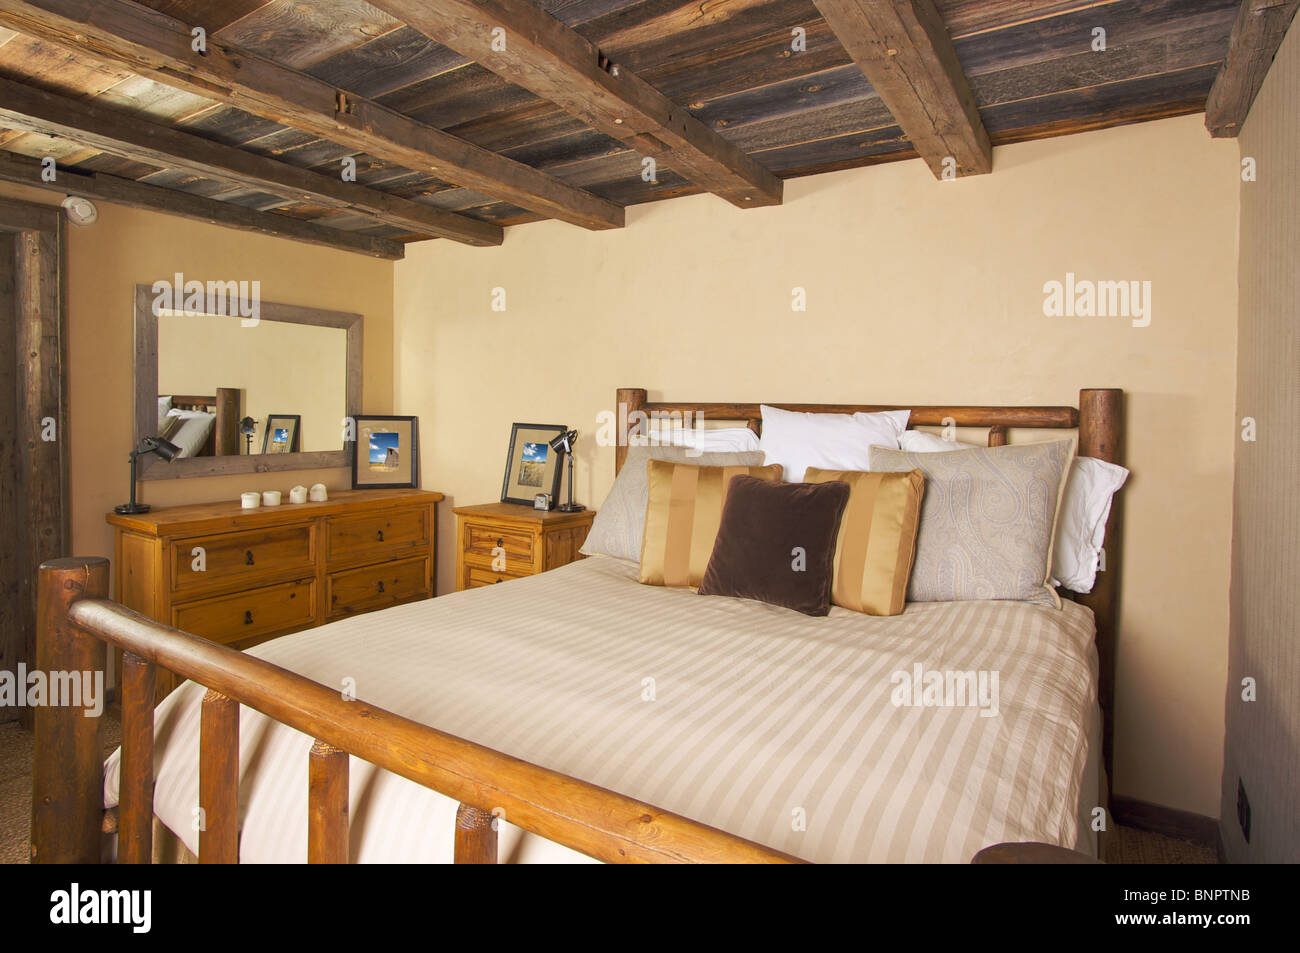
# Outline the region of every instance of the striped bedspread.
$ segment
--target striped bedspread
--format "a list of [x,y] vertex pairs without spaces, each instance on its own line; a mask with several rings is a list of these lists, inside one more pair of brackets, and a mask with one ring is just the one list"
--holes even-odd
[[[1091,613],[1070,602],[1061,610],[1010,602],[912,603],[900,617],[874,618],[837,608],[820,620],[752,602],[638,585],[636,564],[598,556],[528,579],[356,617],[266,643],[251,653],[412,719],[816,862],[967,862],[980,847],[1003,841],[1040,841],[1073,847],[1097,684]],[[242,862],[300,862],[306,859],[308,737],[244,708],[240,716]],[[443,862],[452,859],[455,802],[353,758],[351,765],[351,856],[358,862]],[[185,682],[156,711],[156,816],[196,852],[200,687]],[[499,836],[502,862],[582,861],[588,859],[504,823]],[[117,804],[118,753],[106,765],[105,804]]]

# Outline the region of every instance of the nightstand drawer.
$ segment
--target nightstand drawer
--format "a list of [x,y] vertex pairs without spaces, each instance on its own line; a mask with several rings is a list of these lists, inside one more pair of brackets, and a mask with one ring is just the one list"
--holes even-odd
[[335,517],[327,522],[327,560],[332,562],[351,561],[363,556],[427,547],[429,538],[428,508],[422,507],[418,509],[395,510],[361,516]]
[[269,575],[311,571],[314,565],[314,526],[307,524],[244,532],[178,539],[171,544],[172,588],[175,592],[221,587],[227,583],[238,584]]
[[466,576],[463,587],[465,589],[477,588],[521,578],[524,576],[495,572],[475,566],[467,565],[465,569]]
[[220,643],[232,643],[284,629],[309,627],[314,622],[315,580],[304,580],[173,606],[171,625]]
[[503,550],[507,564],[513,568],[531,567],[534,559],[535,536],[527,531],[507,529],[498,526],[468,522],[464,528],[464,552],[466,557],[481,556],[489,562],[498,556],[495,550]]
[[332,619],[430,596],[428,558],[418,558],[331,574],[327,579],[327,616]]

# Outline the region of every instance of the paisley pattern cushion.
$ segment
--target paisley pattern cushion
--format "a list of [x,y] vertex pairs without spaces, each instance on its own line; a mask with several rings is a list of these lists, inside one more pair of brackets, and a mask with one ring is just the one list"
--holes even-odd
[[1074,440],[1069,440],[939,453],[914,453],[871,447],[872,471],[923,471],[925,478],[916,556],[907,592],[908,602],[983,600],[1017,600],[1060,608],[1060,599],[1049,583],[1055,522],[1074,451]]

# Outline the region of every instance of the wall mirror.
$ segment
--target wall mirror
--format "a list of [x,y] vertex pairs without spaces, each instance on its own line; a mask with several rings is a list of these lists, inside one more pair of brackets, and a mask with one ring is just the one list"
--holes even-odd
[[250,320],[225,295],[193,297],[180,308],[150,285],[137,285],[135,307],[135,441],[159,435],[182,449],[178,457],[168,461],[150,453],[139,458],[141,480],[350,466],[350,445],[344,441],[345,419],[361,412],[362,315],[261,301]]

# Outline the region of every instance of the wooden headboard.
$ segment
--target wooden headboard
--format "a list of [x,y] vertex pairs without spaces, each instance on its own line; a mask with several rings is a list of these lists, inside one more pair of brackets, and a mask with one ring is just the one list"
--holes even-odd
[[236,455],[240,454],[239,431],[240,390],[236,388],[217,388],[216,395],[157,395],[161,397],[171,396],[173,409],[204,411],[215,415],[214,428],[199,456],[221,456]]
[[[1078,430],[1078,454],[1123,466],[1124,391],[1116,388],[1091,388],[1080,390],[1078,406],[937,406],[842,404],[801,404],[764,401],[770,406],[792,411],[847,414],[911,409],[910,426],[988,428],[988,446],[1006,445],[1010,430],[1019,428]],[[1112,785],[1114,668],[1119,606],[1122,539],[1122,493],[1115,496],[1106,526],[1104,564],[1091,594],[1064,594],[1093,610],[1096,621],[1096,645],[1099,661],[1099,701],[1103,723],[1103,762]],[[687,427],[700,420],[742,422],[761,436],[761,405],[757,403],[650,401],[645,388],[621,388],[617,390],[616,406],[619,431],[616,449],[616,471],[622,467],[631,437],[647,434],[646,425],[651,418],[666,418]]]

